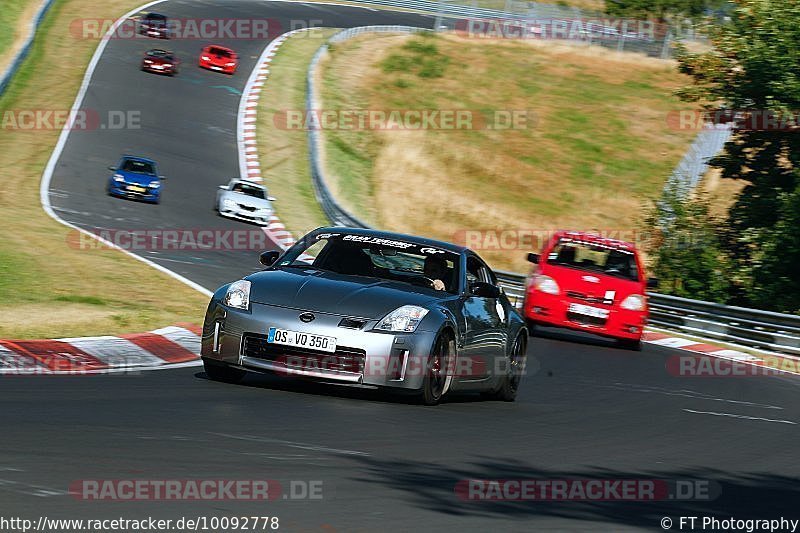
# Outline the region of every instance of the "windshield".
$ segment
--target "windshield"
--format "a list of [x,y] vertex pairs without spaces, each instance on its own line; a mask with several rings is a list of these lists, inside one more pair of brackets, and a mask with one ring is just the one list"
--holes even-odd
[[453,252],[417,243],[364,235],[355,235],[343,233],[319,233],[310,235],[297,243],[278,263],[279,267],[312,267],[348,275],[365,276],[394,281],[399,281],[426,287],[431,287],[429,280],[440,280],[446,292],[454,294],[458,292],[459,268],[459,255]]
[[134,173],[153,174],[155,173],[153,165],[149,163],[141,161],[127,159],[129,160],[125,160],[120,170]]
[[261,199],[265,199],[266,197],[265,190],[260,187],[252,185],[240,183],[237,183],[232,186],[231,191],[241,193],[253,197]]
[[219,48],[213,47],[209,48],[209,53],[215,55],[223,57],[231,57],[231,53],[227,50]]
[[561,239],[550,252],[547,258],[548,264],[605,274],[633,281],[638,281],[638,270],[634,254],[629,251],[610,247],[594,243],[590,243],[568,239]]

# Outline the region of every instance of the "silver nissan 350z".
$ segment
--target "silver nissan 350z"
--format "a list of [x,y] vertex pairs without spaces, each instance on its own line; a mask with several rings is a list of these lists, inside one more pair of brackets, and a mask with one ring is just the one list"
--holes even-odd
[[424,404],[433,405],[452,392],[481,392],[485,397],[514,401],[526,361],[527,333],[524,321],[498,285],[495,274],[478,255],[468,248],[424,238],[364,229],[329,227],[312,231],[283,253],[268,251],[260,255],[264,270],[220,287],[212,297],[203,323],[202,356],[207,376],[216,380],[238,383],[248,371],[277,373],[287,376],[373,388],[383,388],[414,393]]

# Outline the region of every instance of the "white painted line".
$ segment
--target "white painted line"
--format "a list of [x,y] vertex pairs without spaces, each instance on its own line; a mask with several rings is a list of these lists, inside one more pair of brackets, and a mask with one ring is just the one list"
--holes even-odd
[[773,419],[734,414],[704,411],[699,411],[688,409],[682,409],[682,411],[695,414],[702,414],[716,416],[727,417],[747,420],[760,421],[797,425],[797,423],[789,420]]

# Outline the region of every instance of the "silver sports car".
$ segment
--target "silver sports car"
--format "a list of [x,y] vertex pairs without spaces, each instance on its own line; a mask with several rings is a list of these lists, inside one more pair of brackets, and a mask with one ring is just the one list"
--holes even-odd
[[412,392],[428,405],[436,404],[449,392],[475,391],[504,401],[514,401],[526,361],[527,331],[523,320],[498,286],[495,274],[478,255],[468,248],[429,239],[363,229],[332,227],[313,230],[281,255],[277,250],[260,254],[264,270],[220,287],[211,299],[204,321],[201,355],[209,378],[236,383],[249,371],[276,373],[335,383]]
[[216,196],[215,209],[221,216],[243,220],[266,226],[273,213],[272,201],[276,199],[268,195],[267,189],[263,185],[234,177],[227,185],[220,185]]

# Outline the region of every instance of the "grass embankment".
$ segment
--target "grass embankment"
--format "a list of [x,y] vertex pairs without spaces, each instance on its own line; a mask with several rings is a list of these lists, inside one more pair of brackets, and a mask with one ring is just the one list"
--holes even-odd
[[29,26],[43,0],[4,0],[0,14],[0,73],[4,72],[22,46],[29,32]]
[[[683,107],[671,92],[686,82],[671,62],[596,48],[561,45],[549,42],[479,41],[453,36],[442,37],[369,35],[338,44],[321,69],[324,109],[417,110],[480,110],[483,117],[507,110],[529,110],[527,117],[536,117],[516,129],[496,129],[395,131],[330,129],[325,132],[326,165],[334,187],[342,200],[361,216],[382,228],[454,240],[465,230],[501,229],[548,230],[563,228],[610,230],[629,230],[637,228],[644,208],[660,193],[664,182],[687,148],[696,133],[669,128],[666,118],[669,112]],[[526,268],[523,249],[483,251],[495,267],[520,271]]]
[[295,236],[299,236],[311,229],[328,224],[327,219],[317,203],[311,179],[308,156],[307,130],[284,127],[287,112],[305,112],[306,76],[309,63],[317,50],[327,38],[339,30],[326,29],[302,32],[286,40],[280,47],[270,66],[270,74],[259,102],[257,136],[262,174],[271,194],[277,198],[277,213],[282,221]]
[[[0,201],[3,224],[3,235],[0,244],[0,338],[21,338],[110,334],[145,330],[181,321],[200,322],[207,302],[204,296],[167,276],[119,252],[78,250],[67,243],[70,229],[59,224],[46,215],[39,202],[39,186],[42,173],[59,135],[59,130],[3,131],[0,135]],[[98,43],[95,39],[79,38],[71,32],[70,22],[85,17],[113,19],[142,4],[141,0],[61,0],[51,8],[37,36],[30,56],[0,101],[0,114],[31,109],[70,110],[89,61]]]

